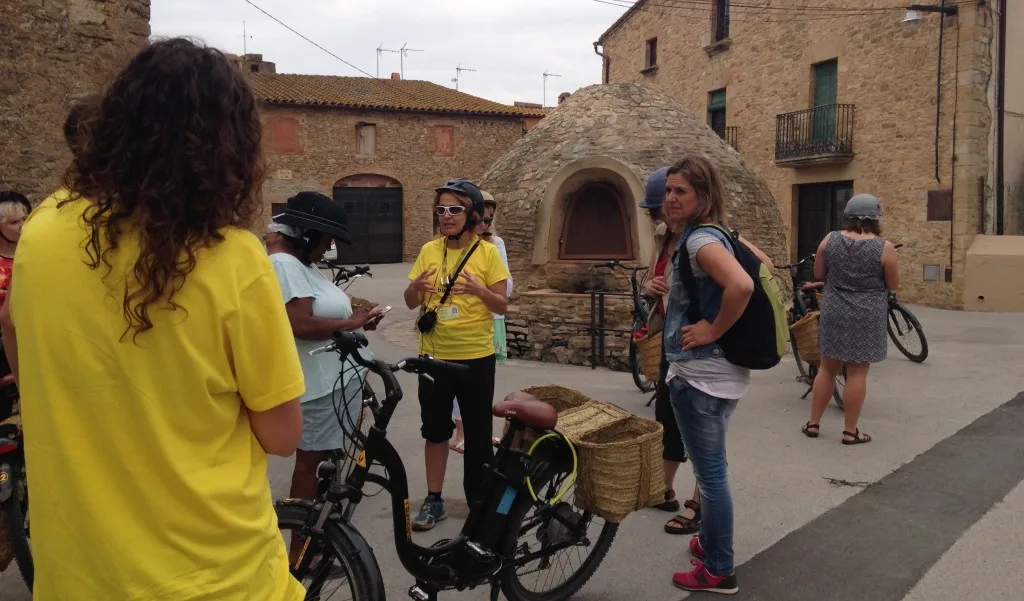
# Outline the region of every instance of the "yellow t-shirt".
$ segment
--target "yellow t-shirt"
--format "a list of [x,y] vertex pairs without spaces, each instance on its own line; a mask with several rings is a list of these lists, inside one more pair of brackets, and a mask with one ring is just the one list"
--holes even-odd
[[[476,241],[475,237],[462,249],[446,249],[446,238],[442,237],[426,243],[422,248],[408,276],[410,280],[414,280],[431,267],[437,269],[431,279],[437,294],[427,294],[424,300],[425,308],[436,310],[439,318],[433,331],[427,334],[420,334],[419,352],[444,360],[466,360],[482,358],[494,354],[493,314],[478,297],[470,294],[451,294],[443,307],[439,303],[444,292],[443,277],[451,277],[464,256]],[[476,277],[487,287],[508,279],[510,275],[495,246],[482,240],[479,246],[470,257],[463,271]]]
[[267,474],[267,457],[251,431],[246,409],[263,412],[303,394],[303,377],[275,273],[257,237],[234,227],[223,231],[224,241],[198,252],[197,264],[174,299],[183,309],[150,308],[153,330],[119,341],[127,325],[122,315],[123,282],[138,254],[137,239],[124,235],[117,251],[109,255],[113,270],[88,268],[82,245],[87,232],[79,222],[88,201],[79,200],[59,208],[56,201],[67,194],[59,191],[33,211],[23,230],[14,266],[18,276],[9,302],[17,336],[35,565],[34,600],[44,601],[299,601],[304,595],[301,585],[290,576],[284,540],[277,526]]

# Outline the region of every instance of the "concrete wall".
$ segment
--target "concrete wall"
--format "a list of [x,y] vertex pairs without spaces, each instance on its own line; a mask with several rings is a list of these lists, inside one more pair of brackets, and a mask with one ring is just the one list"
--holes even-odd
[[1024,272],[1024,236],[977,236],[967,254],[967,280],[965,294],[965,309],[978,311],[999,312],[1024,312],[1024,280],[1021,276]]
[[[523,135],[523,121],[518,118],[484,118],[380,112],[367,112],[311,108],[294,108],[265,105],[261,109],[264,128],[264,146],[269,168],[269,177],[264,186],[265,214],[269,220],[271,203],[282,202],[300,190],[318,190],[330,196],[335,182],[346,177],[366,173],[387,176],[401,183],[403,190],[404,222],[403,253],[405,260],[414,259],[420,248],[432,235],[432,205],[435,187],[452,178],[461,177],[478,180],[490,165]],[[376,153],[372,156],[357,154],[356,123],[373,123],[376,127]],[[435,126],[454,127],[454,150],[449,157],[437,152],[435,144]]]
[[0,188],[19,190],[37,201],[54,190],[70,158],[63,138],[62,127],[73,99],[96,91],[148,41],[150,0],[48,0],[5,3],[0,16],[0,132]]
[[1012,1],[1007,3],[1006,52],[1007,69],[1006,80],[1004,139],[1004,175],[1005,211],[1004,230],[1006,234],[1019,235],[1024,234],[1024,72],[1017,63],[1024,54],[1024,4]]
[[[610,60],[610,81],[642,83],[664,89],[696,113],[706,115],[709,91],[727,88],[727,126],[738,127],[738,151],[769,186],[782,211],[791,253],[795,253],[797,185],[808,183],[853,180],[855,192],[871,192],[883,199],[885,236],[905,245],[900,258],[906,300],[944,307],[961,307],[966,251],[980,227],[983,177],[988,174],[988,151],[992,113],[987,95],[991,69],[990,42],[993,29],[990,8],[961,3],[959,17],[947,17],[944,37],[937,170],[935,157],[939,14],[925,14],[920,21],[904,23],[898,2],[875,0],[860,5],[894,8],[887,13],[815,19],[752,17],[750,11],[739,11],[731,22],[728,48],[709,48],[711,24],[707,11],[666,6],[663,2],[649,2],[605,37],[603,51]],[[838,59],[837,102],[855,104],[854,159],[846,164],[807,168],[783,168],[775,165],[776,115],[810,108],[813,64]],[[928,221],[927,192],[952,189],[953,193],[953,221]],[[658,67],[643,72],[646,40],[658,37]],[[923,281],[923,266],[936,265],[942,275],[951,268],[951,281]],[[815,3],[820,5],[849,6],[845,1],[831,0]],[[954,135],[954,106],[957,116]]]

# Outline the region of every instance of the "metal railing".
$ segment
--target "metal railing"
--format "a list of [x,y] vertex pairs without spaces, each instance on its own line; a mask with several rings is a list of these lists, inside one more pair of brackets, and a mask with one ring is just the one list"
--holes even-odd
[[725,128],[725,135],[723,136],[726,142],[733,148],[738,151],[738,132],[739,128],[735,126],[729,126]]
[[794,112],[777,115],[776,149],[775,161],[793,161],[816,157],[853,157],[854,114],[855,104],[830,104]]

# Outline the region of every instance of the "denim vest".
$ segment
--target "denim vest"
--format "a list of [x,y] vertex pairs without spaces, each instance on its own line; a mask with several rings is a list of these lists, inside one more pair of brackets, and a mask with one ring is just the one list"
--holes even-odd
[[[684,245],[696,226],[687,226],[680,237],[672,257],[674,275],[667,303],[667,311],[663,336],[663,347],[668,362],[682,361],[701,358],[715,358],[724,357],[723,352],[717,342],[684,351],[681,339],[681,328],[692,324],[687,315],[691,300],[684,285],[679,263],[688,257]],[[709,276],[696,276],[697,284],[697,305],[699,317],[712,323],[720,310],[723,292],[721,287]],[[702,230],[713,235],[732,253],[731,244],[721,232],[712,228]]]

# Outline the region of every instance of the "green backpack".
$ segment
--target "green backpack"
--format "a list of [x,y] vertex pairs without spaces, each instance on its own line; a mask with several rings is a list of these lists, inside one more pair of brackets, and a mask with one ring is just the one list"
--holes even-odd
[[[706,225],[693,229],[713,228],[723,233],[730,243],[734,256],[753,281],[754,291],[744,312],[734,325],[717,341],[726,359],[734,364],[754,370],[767,370],[778,364],[785,353],[789,343],[788,325],[779,287],[771,271],[747,246],[740,241],[738,233],[729,231],[719,225]],[[697,298],[697,283],[690,264],[688,251],[685,242],[680,246],[686,256],[679,264],[684,286],[691,299]],[[690,303],[687,318],[694,324],[701,319],[696,303]]]

